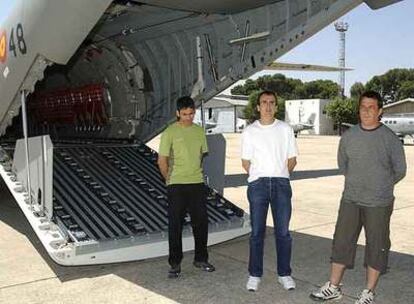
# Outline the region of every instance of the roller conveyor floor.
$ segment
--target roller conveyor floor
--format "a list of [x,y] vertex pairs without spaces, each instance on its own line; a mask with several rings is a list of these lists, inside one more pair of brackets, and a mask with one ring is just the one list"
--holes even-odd
[[[64,226],[73,241],[102,240],[135,236],[156,234],[163,231],[167,232],[168,228],[166,188],[156,165],[157,154],[144,145],[137,145],[76,147],[78,146],[57,146],[54,150],[54,217],[59,224]],[[212,228],[232,226],[232,222],[239,223],[239,218],[243,217],[243,211],[207,187],[208,197],[208,207],[209,223]],[[184,226],[190,225],[190,218],[186,215]]]
[[[165,184],[157,167],[157,153],[143,144],[120,144],[116,142],[98,143],[72,142],[54,143],[53,152],[53,216],[49,222],[31,210],[27,204],[27,195],[20,190],[19,182],[7,164],[0,162],[0,173],[46,249],[53,260],[62,265],[82,265],[118,262],[161,256],[168,253],[168,202]],[[206,186],[209,233],[209,246],[248,233],[250,229],[248,217],[242,210],[221,196],[214,190]],[[193,241],[190,217],[187,213],[183,221],[183,250],[187,251],[193,249]],[[2,145],[1,151],[6,151],[11,159],[15,148],[10,145]]]

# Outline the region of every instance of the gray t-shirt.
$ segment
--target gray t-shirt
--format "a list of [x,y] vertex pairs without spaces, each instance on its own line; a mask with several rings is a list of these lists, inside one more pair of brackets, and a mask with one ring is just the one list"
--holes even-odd
[[343,193],[343,199],[347,201],[351,201],[363,206],[374,207],[386,206],[392,204],[394,200],[394,185],[404,177],[406,173],[406,162],[403,146],[398,137],[387,127],[382,124],[374,130],[365,130],[359,125],[354,126],[344,133],[340,141],[338,152],[338,166],[341,173],[345,175],[345,187]]

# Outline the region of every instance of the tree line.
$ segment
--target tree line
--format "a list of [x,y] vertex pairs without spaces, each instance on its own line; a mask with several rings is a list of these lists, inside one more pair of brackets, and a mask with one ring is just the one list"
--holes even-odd
[[340,88],[338,84],[330,80],[318,80],[307,82],[302,82],[301,80],[286,77],[282,74],[266,75],[254,80],[249,79],[242,85],[234,87],[230,92],[234,95],[245,95],[249,96],[249,101],[248,105],[245,109],[245,118],[250,121],[257,119],[258,115],[255,105],[258,92],[262,90],[271,90],[277,92],[278,98],[278,109],[277,118],[283,120],[285,112],[285,100],[300,99],[329,99],[333,100],[325,109],[336,125],[340,125],[343,123],[357,123],[357,102],[360,94],[366,90],[374,90],[380,93],[384,100],[385,105],[407,98],[414,97],[414,69],[392,69],[382,75],[375,76],[369,80],[366,84],[359,82],[355,83],[350,87],[350,97],[339,97]]

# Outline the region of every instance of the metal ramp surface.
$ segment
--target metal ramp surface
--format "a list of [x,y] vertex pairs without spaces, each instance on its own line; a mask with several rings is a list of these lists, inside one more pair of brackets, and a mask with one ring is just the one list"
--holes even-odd
[[[104,240],[137,236],[159,234],[168,231],[168,224],[166,188],[156,165],[157,155],[144,144],[127,146],[71,147],[58,147],[54,149],[54,216],[57,222],[66,228],[71,239],[76,242],[91,240]],[[243,210],[237,207],[207,187],[208,195],[208,207],[209,225],[213,230],[224,229],[240,224],[244,214]],[[188,226],[191,219],[187,216],[184,225]]]
[[[57,263],[65,265],[79,265],[107,263],[134,260],[165,255],[168,251],[168,205],[166,187],[157,167],[157,153],[144,144],[121,144],[109,142],[105,144],[79,142],[68,144],[55,144],[53,150],[53,217],[50,225],[28,209],[27,199],[18,198],[23,194],[15,193],[15,188],[13,174],[0,166],[0,172],[32,226],[50,255]],[[214,190],[206,186],[209,229],[209,245],[218,243],[248,233],[250,229],[248,217],[242,210],[224,198]],[[183,225],[183,250],[193,250],[193,241],[190,216],[186,215]],[[4,148],[11,155],[14,148]],[[46,230],[54,230],[52,234]],[[55,235],[56,239],[49,237]]]

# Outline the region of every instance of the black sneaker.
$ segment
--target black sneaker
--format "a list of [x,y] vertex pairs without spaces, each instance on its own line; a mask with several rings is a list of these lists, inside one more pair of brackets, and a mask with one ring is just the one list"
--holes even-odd
[[168,272],[168,278],[178,278],[181,272],[181,268],[180,265],[175,265],[177,266],[171,266]]
[[215,271],[215,267],[211,264],[207,262],[201,262],[195,261],[194,260],[193,265],[197,268],[203,269],[202,270],[207,272],[211,272]]

